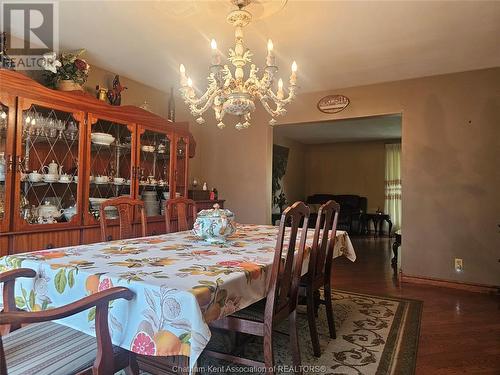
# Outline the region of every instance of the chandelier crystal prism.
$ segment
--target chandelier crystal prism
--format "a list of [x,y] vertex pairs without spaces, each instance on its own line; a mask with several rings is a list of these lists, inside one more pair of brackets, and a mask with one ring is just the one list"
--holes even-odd
[[[208,78],[208,88],[200,97],[196,95],[191,78],[186,75],[186,70],[183,64],[180,65],[180,92],[191,113],[195,117],[198,124],[202,124],[206,122],[202,116],[210,107],[214,110],[217,126],[222,130],[225,126],[223,121],[226,114],[238,116],[239,120],[235,126],[239,130],[250,127],[251,113],[255,111],[255,101],[259,101],[271,117],[269,124],[272,125],[276,124],[276,117],[284,115],[286,111],[285,106],[295,98],[297,86],[297,65],[295,60],[292,64],[288,92],[286,98],[282,79],[278,79],[278,85],[276,93],[272,91],[278,69],[272,41],[268,39],[266,65],[260,78],[258,76],[259,69],[251,62],[252,52],[243,45],[243,28],[251,22],[252,16],[244,7],[249,4],[252,0],[232,0],[238,9],[231,11],[227,17],[227,21],[235,27],[235,46],[229,50],[229,61],[233,67],[221,64],[221,54],[218,49],[216,41],[212,39],[211,43],[212,53],[210,71]],[[244,69],[247,65],[251,65],[246,78]]]

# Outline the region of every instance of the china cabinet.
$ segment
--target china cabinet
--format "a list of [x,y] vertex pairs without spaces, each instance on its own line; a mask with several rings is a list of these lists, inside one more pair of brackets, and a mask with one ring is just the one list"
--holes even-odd
[[[140,108],[131,106],[111,106],[83,92],[64,92],[51,90],[20,73],[0,69],[0,255],[100,241],[99,205],[107,199],[125,195],[144,200],[148,219],[148,234],[159,234],[165,231],[163,208],[165,200],[178,196],[187,196],[189,158],[194,157],[195,143],[185,123],[173,123]],[[105,212],[109,220],[117,216],[117,211],[112,207]]]

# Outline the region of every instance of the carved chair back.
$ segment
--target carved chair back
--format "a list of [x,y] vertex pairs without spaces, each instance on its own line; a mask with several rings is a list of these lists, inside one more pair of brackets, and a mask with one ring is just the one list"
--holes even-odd
[[[14,294],[16,278],[24,277],[31,278],[36,277],[36,272],[31,269],[25,268],[20,268],[8,271],[0,273],[0,283],[4,285],[3,303],[6,307],[0,314],[0,326],[7,327],[7,332],[2,332],[2,334],[6,333],[18,328],[23,324],[27,324],[51,321],[61,319],[81,312],[93,307],[96,307],[95,326],[97,345],[97,353],[93,368],[93,373],[98,374],[113,374],[115,368],[114,364],[113,347],[109,330],[108,322],[109,302],[116,299],[122,299],[130,300],[134,297],[134,293],[125,287],[115,287],[96,293],[64,306],[48,310],[33,312],[22,311],[15,308],[15,296]],[[2,338],[0,334],[0,375],[7,375],[7,362],[4,351]]]
[[177,219],[177,232],[186,231],[192,229],[197,215],[197,210],[195,201],[182,197],[173,199],[167,200],[165,213],[167,234],[175,231],[173,223],[172,224],[173,220]]
[[335,244],[337,223],[340,211],[340,206],[336,201],[330,200],[321,206],[318,212],[308,268],[308,276],[311,282],[318,280],[324,281],[325,277],[330,277],[332,265],[334,244]]
[[[290,312],[294,311],[297,305],[298,291],[302,268],[308,224],[309,212],[309,208],[302,202],[297,202],[285,209],[281,217],[273,264],[271,271],[265,311],[266,316],[275,316],[283,314],[287,316]],[[297,241],[299,229],[301,222],[302,226],[297,248]]]
[[141,222],[141,233],[142,237],[146,236],[146,222],[144,206],[144,202],[141,200],[134,199],[127,197],[119,197],[117,198],[110,199],[100,204],[100,220],[102,241],[108,241],[112,239],[109,227],[109,223],[110,219],[107,219],[105,211],[106,207],[116,207],[119,215],[119,239],[127,239],[136,237],[133,225],[134,209],[138,209]]

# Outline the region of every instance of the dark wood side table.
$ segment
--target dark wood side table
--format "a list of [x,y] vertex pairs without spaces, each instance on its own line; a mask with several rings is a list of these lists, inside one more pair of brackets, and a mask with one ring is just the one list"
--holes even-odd
[[374,227],[374,234],[379,235],[384,234],[382,230],[384,221],[388,223],[389,227],[388,234],[390,236],[392,228],[392,222],[390,218],[390,215],[382,213],[362,213],[360,220],[361,221],[360,230],[361,234],[369,234],[369,224],[372,220]]

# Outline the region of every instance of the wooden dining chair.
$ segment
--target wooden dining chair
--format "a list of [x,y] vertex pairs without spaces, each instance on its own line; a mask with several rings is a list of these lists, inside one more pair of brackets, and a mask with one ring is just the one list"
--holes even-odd
[[[26,268],[20,268],[0,273],[0,281],[4,287],[3,300],[4,308],[0,315],[0,324],[9,330],[28,324],[22,328],[15,330],[0,337],[0,375],[17,375],[26,374],[49,375],[87,374],[100,375],[109,375],[124,369],[127,374],[139,374],[135,355],[124,349],[112,345],[108,324],[109,302],[118,299],[132,300],[134,293],[125,287],[115,287],[96,293],[64,306],[48,310],[33,312],[20,311],[16,309],[14,292],[16,278],[32,278],[36,276],[36,272]],[[96,309],[95,320],[95,337],[51,321],[68,317],[93,307]]]
[[139,214],[141,222],[141,233],[143,238],[147,235],[144,202],[141,200],[134,199],[123,196],[117,198],[109,199],[102,203],[99,210],[100,214],[100,221],[102,241],[109,241],[113,239],[109,228],[109,219],[107,219],[105,211],[106,207],[116,207],[119,215],[119,239],[125,239],[137,237],[133,227],[133,213],[135,208],[139,208]]
[[[334,245],[335,244],[337,223],[340,210],[340,205],[334,201],[330,200],[319,208],[315,228],[308,267],[308,273],[301,278],[299,296],[305,296],[305,299],[299,299],[300,303],[304,301],[307,305],[308,320],[314,356],[320,357],[321,353],[316,324],[317,309],[321,303],[325,305],[330,337],[335,340],[336,336],[331,291],[331,275]],[[320,299],[320,288],[324,288],[324,300]]]
[[[301,273],[308,225],[309,209],[303,202],[297,202],[285,210],[281,217],[279,230],[268,287],[267,297],[263,300],[254,304],[227,317],[222,318],[209,323],[210,327],[263,337],[264,363],[255,360],[211,350],[205,350],[206,354],[213,357],[241,364],[260,368],[264,365],[268,374],[274,374],[273,330],[278,323],[288,318],[289,324],[292,358],[296,371],[301,373],[301,365],[296,318],[296,312],[299,284]],[[302,228],[298,247],[296,247],[298,232],[302,220]],[[285,245],[285,232],[289,235],[287,244]],[[287,227],[288,222],[292,225]]]
[[[165,214],[166,224],[167,233],[185,231],[192,229],[197,216],[197,212],[196,201],[182,197],[166,200]],[[173,229],[175,228],[172,222],[177,218],[177,230]]]

